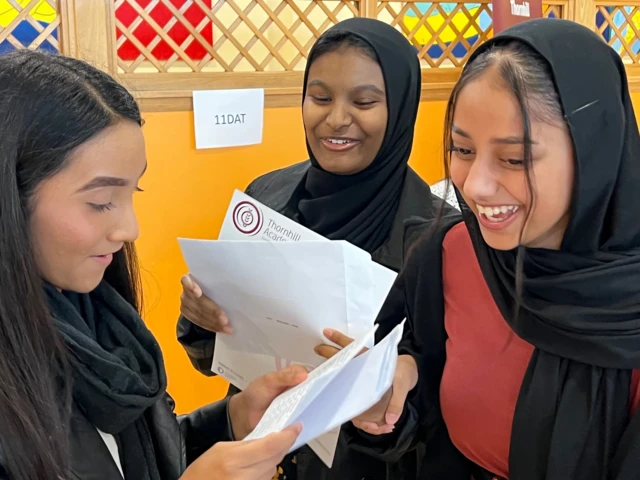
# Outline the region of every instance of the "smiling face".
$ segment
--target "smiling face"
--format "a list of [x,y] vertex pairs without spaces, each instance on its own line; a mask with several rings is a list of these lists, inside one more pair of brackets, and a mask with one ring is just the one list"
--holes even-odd
[[384,78],[379,64],[360,49],[344,47],[331,52],[326,53],[315,59],[309,69],[306,94],[303,105],[303,117],[307,139],[312,152],[322,169],[335,174],[348,175],[358,173],[371,165],[382,145],[387,125],[387,107]]
[[453,117],[451,145],[450,173],[452,181],[477,218],[484,239],[490,247],[500,250],[509,250],[521,245],[534,248],[559,249],[568,223],[574,176],[574,154],[568,127],[559,117],[556,122],[537,121],[534,113],[536,105],[530,101],[532,156],[530,176],[533,186],[533,196],[528,187],[524,166],[523,121],[519,104],[513,94],[505,87],[492,68],[463,87],[458,95]]
[[102,132],[73,151],[62,170],[40,184],[32,200],[32,212],[30,220],[31,234],[37,265],[41,275],[44,279],[59,289],[81,293],[89,292],[96,288],[113,258],[113,254],[121,249],[125,243],[132,242],[138,237],[138,224],[133,208],[133,193],[139,190],[138,182],[146,168],[145,146],[140,126],[131,121],[123,121]]

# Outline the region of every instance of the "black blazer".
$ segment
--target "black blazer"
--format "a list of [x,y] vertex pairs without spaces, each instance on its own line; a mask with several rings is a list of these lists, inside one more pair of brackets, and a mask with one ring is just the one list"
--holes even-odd
[[[167,395],[146,411],[150,433],[153,439],[160,474],[163,480],[178,480],[187,467],[191,463],[217,442],[232,440],[232,433],[228,415],[228,400],[226,399],[199,409],[189,415],[177,417],[174,413],[174,401]],[[70,425],[70,480],[122,480],[122,476],[107,447],[97,430],[86,418],[80,409],[74,404]],[[9,480],[2,466],[2,452],[0,452],[0,480]]]

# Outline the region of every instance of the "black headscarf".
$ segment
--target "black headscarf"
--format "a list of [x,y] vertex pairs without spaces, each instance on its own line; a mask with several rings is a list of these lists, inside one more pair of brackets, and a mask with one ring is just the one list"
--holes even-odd
[[509,464],[511,480],[630,480],[640,478],[640,413],[636,412],[630,421],[630,391],[631,369],[640,368],[640,223],[637,212],[640,201],[640,138],[629,93],[624,66],[618,54],[589,29],[569,21],[541,19],[526,22],[509,29],[481,46],[471,59],[497,43],[512,40],[523,42],[541,55],[549,65],[575,149],[575,174],[570,221],[559,251],[540,249],[524,249],[523,306],[514,318],[516,251],[500,251],[489,248],[482,238],[476,218],[459,196],[465,222],[470,232],[483,274],[502,314],[517,335],[535,346],[518,398],[513,426]]
[[[370,166],[363,171],[353,175],[336,175],[322,169],[315,158],[307,141],[311,166],[299,186],[298,221],[314,231],[330,239],[346,240],[370,252],[374,251],[382,245],[389,235],[400,200],[408,165],[421,91],[421,73],[419,61],[413,48],[404,36],[394,28],[378,20],[363,18],[355,18],[341,22],[325,32],[323,36],[343,32],[351,33],[363,40],[374,50],[381,68],[385,82],[388,117],[387,128],[381,148]],[[311,49],[304,78],[303,100],[306,93],[307,75],[316,55],[315,46]]]

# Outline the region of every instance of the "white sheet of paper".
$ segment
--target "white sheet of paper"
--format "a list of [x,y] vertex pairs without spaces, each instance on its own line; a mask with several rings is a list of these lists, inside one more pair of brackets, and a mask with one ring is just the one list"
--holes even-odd
[[314,370],[310,372],[306,381],[282,394],[275,399],[265,413],[263,417],[252,433],[248,436],[246,440],[261,438],[271,433],[279,431],[291,424],[291,419],[299,416],[304,410],[334,378],[364,347],[367,342],[374,339],[375,327],[369,334],[359,340],[353,342],[333,357]]
[[243,146],[262,143],[264,115],[264,89],[231,89],[229,90],[197,90],[193,92],[193,101],[196,148],[199,149]]
[[[233,195],[219,235],[219,240],[241,240],[281,242],[329,241],[328,239],[297,223],[240,191],[236,190]],[[223,377],[242,391],[252,381],[272,371],[282,369],[299,362],[293,362],[289,359],[260,354],[254,354],[235,350],[228,345],[225,335],[217,335],[212,366],[212,371]],[[375,312],[379,311],[396,277],[396,273],[372,261],[372,274],[374,278],[374,291],[372,295],[372,307]],[[324,463],[331,468],[340,431],[339,427],[309,442],[309,445]],[[366,334],[372,325],[368,322],[360,331],[358,326],[353,326],[353,336],[359,338]],[[323,360],[318,357],[313,365],[306,365],[317,367]]]
[[404,321],[375,347],[355,359],[368,339],[373,337],[375,329],[359,341],[355,341],[311,373],[306,381],[276,398],[247,440],[261,438],[299,422],[303,423],[303,430],[291,451],[361,414],[378,402],[391,386],[397,362],[397,346],[402,337]]
[[283,358],[314,367],[318,359],[313,348],[326,340],[322,333],[324,328],[337,329],[354,338],[371,327],[378,312],[373,309],[371,263],[369,254],[344,241],[326,242],[273,242],[215,241],[180,239],[180,244],[191,274],[204,293],[225,311],[234,329],[234,334],[220,336],[234,350]]

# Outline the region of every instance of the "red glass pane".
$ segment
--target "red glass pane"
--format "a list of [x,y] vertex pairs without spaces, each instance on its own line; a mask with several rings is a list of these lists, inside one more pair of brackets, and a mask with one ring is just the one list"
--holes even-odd
[[[186,19],[195,29],[206,18],[208,19],[198,31],[209,45],[213,45],[213,26],[211,21],[197,5],[193,4],[183,13]],[[125,1],[115,12],[116,17],[128,29],[139,16],[135,9]],[[147,47],[156,36],[156,31],[144,20],[133,33],[143,46]],[[163,27],[173,18],[173,14],[163,3],[159,3],[149,14],[159,26]],[[118,57],[125,61],[132,61],[138,58],[140,51],[128,38],[118,50]],[[191,34],[179,20],[168,32],[168,36],[179,45]],[[174,53],[173,48],[162,39],[152,51],[153,56],[158,60],[167,61]],[[197,61],[203,59],[207,52],[196,38],[184,51],[189,58]],[[164,0],[169,2],[179,10],[187,0]],[[152,0],[128,0],[135,1],[141,8],[146,8]],[[207,7],[211,8],[213,0],[202,0]],[[117,39],[124,34],[117,29]]]

